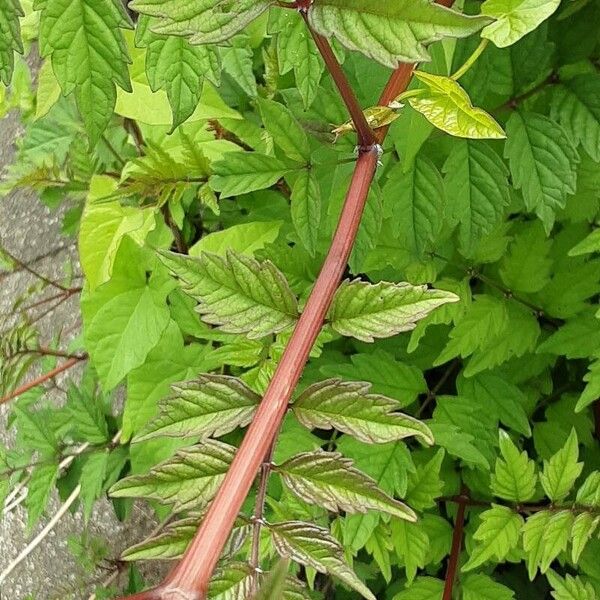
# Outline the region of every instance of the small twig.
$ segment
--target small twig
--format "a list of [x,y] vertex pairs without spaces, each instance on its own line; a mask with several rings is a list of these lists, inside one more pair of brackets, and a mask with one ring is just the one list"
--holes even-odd
[[443,593],[442,600],[452,600],[453,589],[462,545],[466,507],[469,499],[464,487],[463,492],[458,498],[458,510],[453,533],[451,549],[446,574]]
[[51,379],[61,373],[69,369],[80,362],[87,359],[87,355],[82,355],[82,356],[69,359],[60,365],[48,372],[39,376],[32,381],[17,388],[12,392],[0,398],[0,405],[1,405],[13,399]]
[[428,392],[423,402],[416,415],[418,417],[422,416],[425,410],[435,399],[437,395],[447,381],[456,369],[458,367],[460,367],[460,360],[456,359],[451,362],[451,363],[435,386]]
[[29,265],[17,258],[8,251],[3,248],[3,253],[7,255],[19,268],[20,270],[24,270],[45,283],[51,286],[61,290],[64,292],[66,292],[70,289],[52,280],[36,271]]
[[121,168],[125,167],[127,161],[122,157],[120,155],[108,138],[107,138],[105,134],[102,134],[101,138],[104,143],[110,152],[117,161],[120,164]]
[[161,208],[161,212],[163,216],[165,223],[169,228],[174,236],[175,244],[177,251],[181,254],[188,254],[189,249],[181,231],[173,219],[170,210],[168,203],[165,203]]
[[[61,253],[61,252],[70,250],[70,246],[61,246],[36,257],[29,262],[29,266],[33,265],[47,258],[53,257]],[[19,272],[24,269],[20,266],[18,264],[16,269],[9,271],[0,273],[0,282],[6,278]],[[2,248],[3,252],[5,250]]]
[[4,570],[0,575],[0,583],[1,585],[17,566],[26,559],[29,555],[45,538],[52,530],[64,515],[76,501],[81,491],[81,486],[79,483],[57,512],[40,532],[19,554]]

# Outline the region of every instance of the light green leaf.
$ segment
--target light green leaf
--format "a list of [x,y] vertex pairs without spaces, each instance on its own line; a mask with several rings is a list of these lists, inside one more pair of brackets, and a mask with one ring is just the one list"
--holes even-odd
[[588,512],[582,512],[576,516],[573,525],[571,532],[572,550],[571,554],[573,563],[577,564],[581,555],[587,544],[594,534],[600,522],[600,516],[594,516]]
[[275,550],[282,556],[288,556],[293,560],[306,566],[311,567],[322,573],[326,573],[338,579],[359,593],[368,600],[375,600],[375,597],[356,575],[344,559],[343,547],[333,538],[328,530],[313,524],[296,521],[268,524]]
[[28,515],[28,528],[31,530],[38,521],[44,512],[49,501],[52,490],[59,474],[59,469],[57,464],[49,464],[35,467],[32,471],[30,480],[28,484],[28,493],[24,502]]
[[395,595],[393,600],[440,600],[444,589],[444,582],[438,579],[431,577],[417,577],[413,583],[404,590]]
[[394,499],[378,487],[375,481],[354,467],[352,461],[337,453],[319,451],[311,453],[303,453],[296,456],[275,468],[288,488],[302,500],[325,508],[333,512],[344,511],[348,513],[365,513],[369,510],[383,512],[405,520],[416,521],[416,515],[408,506]]
[[442,224],[445,201],[445,195],[442,177],[433,163],[421,155],[417,155],[414,162],[405,173],[400,164],[394,166],[383,189],[383,195],[394,202],[391,207],[393,216],[397,221],[396,225],[400,240],[410,252],[417,256],[421,256],[430,249],[440,230]]
[[490,40],[498,47],[510,46],[530,32],[537,28],[540,24],[555,12],[560,4],[560,0],[486,0],[481,7],[481,13],[496,19],[493,23],[486,26],[482,31],[481,36]]
[[587,73],[583,75],[578,75],[567,80],[554,88],[551,109],[551,117],[560,123],[573,141],[581,144],[587,153],[596,162],[600,161],[600,75]]
[[48,427],[48,414],[46,410],[33,411],[22,408],[17,405],[13,408],[19,435],[23,443],[39,452],[43,457],[53,457],[58,453],[59,443],[52,428]]
[[158,23],[153,29],[156,33],[189,37],[191,44],[214,44],[228,40],[265,11],[273,4],[274,0],[166,0],[135,0],[128,6],[138,12],[159,18]]
[[197,257],[201,256],[202,252],[209,252],[225,256],[229,249],[243,255],[252,256],[258,251],[276,240],[283,225],[283,221],[260,221],[233,225],[221,231],[214,232],[204,236],[190,248],[189,255]]
[[600,228],[595,229],[575,246],[569,251],[569,256],[577,256],[596,252],[600,252]]
[[211,187],[221,194],[221,198],[226,198],[251,192],[271,187],[286,174],[294,169],[275,157],[255,152],[229,152],[225,159],[213,163],[214,174],[210,181]]
[[237,45],[232,45],[222,48],[221,52],[221,56],[223,63],[223,69],[244,91],[249,96],[253,98],[257,97],[258,93],[256,78],[254,72],[254,55],[253,50],[242,38],[232,41]]
[[600,471],[594,471],[588,475],[588,476],[578,491],[576,497],[577,503],[585,506],[589,506],[593,507],[600,506]]
[[61,86],[64,96],[74,92],[78,107],[92,144],[96,143],[111,119],[116,101],[116,83],[125,91],[131,91],[128,69],[129,57],[122,29],[133,28],[124,6],[116,0],[45,0],[39,3],[42,10],[40,20],[40,50],[43,57],[51,56],[54,72]]
[[539,566],[542,573],[546,572],[553,560],[557,558],[560,553],[566,550],[574,520],[573,512],[567,510],[563,510],[555,513],[550,517],[545,526],[541,546],[541,558]]
[[540,481],[544,490],[549,498],[554,502],[559,502],[565,499],[572,489],[583,468],[583,463],[577,462],[579,454],[577,434],[573,428],[563,448],[551,457],[549,461],[544,461],[544,466],[543,471],[540,476]]
[[369,393],[370,384],[362,382],[345,382],[335,379],[331,379],[313,385],[306,389],[291,406],[299,422],[310,428],[337,429],[351,435],[364,442],[371,443],[383,443],[402,439],[413,436],[419,438],[424,444],[433,444],[433,438],[427,426],[413,417],[396,412],[398,404],[395,400],[379,395]]
[[350,50],[356,50],[377,61],[391,68],[396,68],[403,62],[414,62],[426,61],[431,58],[425,47],[428,43],[441,39],[445,36],[465,37],[477,31],[490,21],[484,17],[470,17],[440,6],[426,0],[397,0],[391,3],[374,0],[315,0],[309,12],[309,20],[312,27],[319,33],[328,38],[334,37]]
[[452,150],[443,168],[446,177],[444,181],[448,200],[448,209],[452,216],[459,224],[458,238],[461,247],[468,252],[472,251],[481,239],[493,230],[501,220],[510,201],[510,189],[508,183],[508,170],[499,156],[486,143],[478,141],[455,141],[452,146]]
[[310,156],[310,148],[308,138],[305,132],[289,109],[281,103],[262,98],[257,102],[263,122],[267,132],[272,136],[276,145],[278,145],[288,158],[301,162],[305,162],[309,160]]
[[252,593],[254,578],[254,572],[248,563],[234,562],[222,567],[216,570],[210,582],[207,597],[211,600],[241,600],[244,598],[249,598]]
[[503,499],[512,501],[518,504],[528,501],[535,495],[537,478],[535,462],[529,459],[526,451],[519,452],[519,450],[514,444],[506,432],[500,430],[499,438],[500,450],[502,457],[497,459],[494,473],[491,480],[491,490],[493,494]]
[[209,436],[220,437],[240,426],[244,426],[248,424],[260,400],[258,396],[239,379],[223,375],[205,374],[194,380],[171,385],[173,393],[159,403],[160,415],[150,422],[134,439],[133,443],[160,436],[183,438],[201,436]]
[[92,444],[103,444],[109,440],[108,430],[105,416],[101,405],[102,399],[96,395],[88,393],[83,387],[78,387],[71,382],[68,390],[66,407],[69,413],[76,438]]
[[172,131],[191,116],[200,102],[204,77],[218,85],[220,72],[218,55],[213,48],[205,46],[192,46],[188,40],[179,36],[165,36],[154,34],[152,30],[157,20],[143,15],[138,21],[136,32],[136,44],[141,47],[146,47],[146,71],[151,91],[165,90],[173,113]]
[[481,522],[473,537],[477,542],[468,561],[462,568],[464,572],[471,570],[492,559],[498,562],[502,562],[513,548],[517,546],[519,540],[521,528],[523,524],[523,518],[509,507],[492,505],[492,508],[485,511],[480,515]]
[[103,486],[110,455],[108,450],[99,450],[87,456],[84,464],[82,468],[80,482],[81,487],[80,498],[83,509],[84,518],[87,523],[91,517],[94,503],[102,494],[103,490]]
[[436,500],[441,494],[443,489],[444,483],[440,477],[440,470],[445,454],[444,449],[441,447],[427,463],[418,466],[414,472],[409,473],[407,491],[405,499],[408,504],[418,510],[422,510],[436,505]]
[[555,600],[596,600],[598,596],[591,582],[587,581],[583,581],[580,577],[567,574],[563,578],[550,569],[546,575],[553,589],[552,595]]
[[417,321],[425,317],[434,309],[445,304],[459,301],[455,294],[441,290],[429,289],[425,286],[413,286],[407,283],[398,283],[380,282],[376,284],[356,280],[343,282],[337,291],[327,317],[333,328],[338,333],[372,343],[375,338],[389,337],[401,332],[413,330]]
[[502,139],[506,136],[501,126],[487,113],[482,109],[474,107],[468,95],[458,82],[450,78],[418,71],[414,73],[417,79],[424,83],[428,87],[421,94],[407,98],[410,106],[425,116],[433,125],[451,135],[462,138],[481,139]]
[[552,515],[551,511],[541,511],[529,517],[526,522],[523,528],[523,547],[526,553],[526,559],[529,578],[532,582],[535,577],[536,573],[544,552],[544,538],[545,532]]
[[311,256],[315,256],[318,237],[320,232],[321,214],[321,190],[316,175],[312,169],[306,169],[300,172],[292,187],[291,198],[291,217],[297,233],[304,247]]
[[481,573],[470,574],[461,581],[462,597],[463,600],[513,600],[515,596],[513,591],[504,585],[497,582],[489,576]]
[[430,542],[429,537],[420,523],[412,523],[405,520],[392,519],[390,525],[390,531],[396,553],[404,566],[406,571],[406,575],[408,584],[412,584],[419,568],[425,568]]
[[567,194],[574,193],[576,189],[578,154],[562,127],[547,117],[536,113],[514,112],[508,121],[506,128],[508,138],[505,147],[505,155],[508,159],[515,187],[522,190],[526,208],[530,211],[535,211],[544,224],[547,234],[552,230],[556,211],[565,206]]
[[269,261],[259,262],[252,258],[230,251],[225,256],[209,253],[202,253],[198,259],[165,252],[161,252],[161,259],[176,277],[180,280],[180,284],[185,292],[200,302],[198,309],[204,321],[210,324],[219,325],[222,330],[229,333],[246,333],[249,338],[259,338],[269,334],[278,332],[293,324],[297,317],[297,301],[282,273]]
[[58,101],[61,95],[61,89],[52,68],[51,60],[46,60],[43,63],[38,74],[38,84],[36,102],[36,110],[35,119],[37,120],[45,116]]
[[466,463],[471,465],[475,465],[486,470],[489,470],[489,463],[487,459],[475,445],[475,440],[473,436],[462,431],[456,425],[445,423],[439,423],[431,421],[427,423],[432,432],[436,444],[446,449],[449,454],[459,458]]
[[14,67],[14,52],[23,53],[23,46],[19,18],[24,16],[23,10],[20,4],[19,0],[6,0],[0,7],[0,30],[2,34],[0,37],[0,80],[7,86],[11,84]]
[[235,448],[222,442],[208,439],[198,445],[179,450],[174,457],[157,465],[147,474],[129,476],[116,483],[109,492],[112,497],[121,498],[141,497],[156,500],[163,504],[170,504],[174,513],[204,506],[211,500],[218,489],[233,459]]

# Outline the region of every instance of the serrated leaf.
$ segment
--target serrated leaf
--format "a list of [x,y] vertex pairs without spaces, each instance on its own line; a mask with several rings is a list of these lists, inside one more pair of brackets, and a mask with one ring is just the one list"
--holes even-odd
[[508,121],[506,128],[508,138],[505,147],[505,157],[508,158],[515,187],[522,190],[526,208],[536,213],[544,224],[547,234],[552,230],[556,211],[565,206],[567,194],[574,193],[576,188],[578,154],[562,127],[547,117],[536,113],[514,112]]
[[106,419],[100,404],[101,400],[97,395],[86,393],[86,390],[71,384],[68,391],[67,403],[66,407],[71,417],[75,435],[78,439],[95,444],[102,444],[108,441],[109,437]]
[[390,531],[396,553],[405,567],[408,584],[413,582],[419,568],[424,568],[426,564],[426,560],[430,543],[429,537],[423,528],[421,523],[412,523],[402,520],[392,519],[390,526]]
[[553,91],[551,110],[551,117],[562,125],[574,142],[580,143],[594,161],[600,161],[600,75],[590,73],[583,75],[576,75],[557,86]]
[[540,572],[545,573],[554,559],[562,552],[566,550],[568,542],[570,537],[574,519],[572,512],[568,510],[563,510],[551,515],[545,526],[543,536],[540,565]]
[[295,561],[337,578],[369,600],[375,600],[375,597],[357,576],[343,558],[343,548],[331,535],[328,530],[313,524],[296,521],[268,524],[274,547],[281,556],[288,556]]
[[451,78],[417,71],[414,76],[428,87],[421,94],[407,98],[411,107],[425,116],[434,126],[451,135],[462,138],[481,139],[502,139],[506,137],[502,128],[488,113],[481,109],[473,106],[467,92],[461,87],[459,83]]
[[104,481],[109,461],[109,450],[101,450],[88,455],[82,468],[80,483],[81,487],[80,496],[85,521],[88,522],[91,517],[94,503],[102,494],[104,485]]
[[380,282],[376,284],[356,280],[342,282],[336,293],[327,318],[333,329],[342,335],[351,336],[366,342],[373,342],[375,338],[389,337],[401,332],[413,330],[417,321],[424,318],[434,309],[445,304],[459,301],[455,294],[441,290],[430,289],[425,286],[415,286],[405,283]]
[[578,503],[587,506],[600,506],[600,471],[594,471],[588,475],[588,476],[577,492],[576,498]]
[[300,172],[292,187],[291,196],[291,215],[294,226],[302,244],[310,255],[314,256],[316,252],[316,247],[320,230],[322,204],[320,187],[316,175],[312,169],[306,169]]
[[198,445],[179,450],[175,456],[157,465],[147,474],[130,476],[121,480],[111,488],[110,495],[117,498],[140,497],[157,500],[161,503],[171,505],[174,513],[203,506],[212,499],[223,479],[233,459],[235,448],[219,441],[207,439]]
[[527,502],[535,495],[537,478],[534,460],[529,459],[526,451],[519,452],[506,432],[500,430],[499,439],[500,451],[503,457],[497,459],[494,473],[491,480],[491,490],[493,494],[501,498],[519,503]]
[[497,47],[505,47],[513,44],[530,32],[534,30],[557,10],[561,0],[486,0],[481,7],[481,14],[491,17],[496,20],[482,30],[481,36],[491,40]]
[[470,252],[483,237],[492,231],[502,218],[510,201],[510,189],[508,183],[508,170],[499,155],[491,149],[488,144],[478,141],[456,141],[444,166],[446,192],[449,199],[448,208],[454,218],[459,224],[458,240],[462,248]]
[[548,461],[544,461],[544,467],[540,477],[540,481],[547,496],[554,502],[559,502],[565,499],[570,492],[576,480],[579,476],[583,468],[583,463],[577,462],[579,454],[577,434],[573,428],[564,446],[555,454]]
[[544,552],[544,535],[549,521],[552,515],[549,511],[541,511],[529,517],[525,523],[523,530],[523,547],[526,553],[526,558],[529,580],[533,581]]
[[213,576],[210,582],[207,597],[211,600],[241,600],[250,597],[254,586],[255,574],[249,564],[240,562],[233,562],[218,569]]
[[210,181],[211,188],[220,193],[220,198],[226,198],[268,188],[273,185],[289,172],[294,169],[275,157],[255,152],[227,152],[227,158],[212,163],[214,174]]
[[193,258],[166,252],[161,253],[161,259],[174,275],[178,277],[183,290],[189,295],[201,302],[198,309],[204,321],[210,324],[219,325],[222,330],[229,333],[246,333],[249,338],[259,338],[269,334],[278,332],[293,324],[297,317],[297,301],[282,273],[269,261],[260,262],[229,250],[226,257],[204,252],[197,258]]
[[563,578],[550,569],[546,575],[553,589],[551,593],[555,600],[596,600],[597,594],[591,581],[583,581],[580,577],[567,574]]
[[473,569],[493,558],[496,562],[502,562],[511,550],[517,546],[519,540],[521,528],[523,524],[523,518],[509,507],[494,505],[489,509],[480,514],[481,523],[473,536],[477,543],[468,561],[461,569],[466,572]]
[[394,203],[391,206],[392,213],[397,222],[396,226],[398,230],[400,241],[415,255],[420,257],[429,249],[439,233],[442,224],[445,201],[445,195],[442,177],[433,162],[418,154],[409,169],[405,171],[399,164],[394,166],[383,189],[384,196]]
[[413,417],[395,412],[399,404],[394,400],[384,396],[369,393],[370,384],[363,382],[343,382],[338,379],[331,379],[313,385],[306,389],[291,406],[299,422],[310,428],[337,429],[351,435],[364,442],[371,443],[383,443],[402,439],[413,436],[419,438],[424,444],[433,444],[433,438],[427,426]]
[[374,510],[412,521],[416,520],[416,515],[409,507],[394,499],[379,488],[374,480],[354,467],[352,460],[345,458],[339,453],[319,451],[299,454],[276,468],[287,487],[301,499],[325,508],[333,512],[364,513],[370,510]]
[[150,15],[159,19],[158,24],[154,27],[154,31],[161,34],[187,36],[192,44],[214,44],[228,40],[265,11],[273,4],[275,0],[135,0],[128,6],[140,13]]
[[164,36],[153,33],[152,29],[156,24],[156,19],[143,15],[138,21],[136,32],[136,42],[138,46],[146,47],[146,72],[150,88],[155,92],[162,89],[166,92],[173,115],[172,131],[192,115],[200,101],[204,77],[216,84],[220,81],[220,68],[218,55],[213,48],[205,46],[192,46],[188,40],[179,36]]
[[487,459],[475,445],[473,436],[462,431],[456,425],[445,423],[438,423],[430,421],[428,424],[435,440],[436,444],[446,449],[448,453],[471,465],[475,465],[487,470],[489,469],[489,463]]
[[440,470],[445,454],[444,449],[441,447],[427,463],[418,466],[414,472],[409,473],[408,478],[407,492],[404,498],[408,504],[418,510],[422,510],[436,505],[436,499],[441,495],[444,485],[444,483],[440,477]]
[[125,9],[119,1],[112,0],[38,0],[41,9],[40,24],[40,50],[43,57],[51,56],[53,69],[65,96],[73,92],[92,145],[97,142],[112,116],[116,101],[116,84],[126,91],[131,91],[128,69],[129,57],[122,29],[131,29],[132,25]]
[[257,97],[258,93],[256,78],[254,71],[254,56],[253,49],[249,47],[241,40],[232,42],[240,45],[232,45],[221,49],[221,56],[223,63],[223,69],[244,91],[249,96],[253,98]]
[[37,523],[44,512],[49,501],[51,493],[59,474],[59,469],[57,464],[36,466],[32,471],[30,480],[28,484],[28,493],[24,502],[28,515],[27,523],[30,530]]
[[432,3],[427,0],[398,0],[394,3],[382,2],[378,0],[315,0],[308,14],[311,26],[322,35],[329,38],[334,37],[351,50],[356,50],[377,61],[391,68],[397,68],[400,63],[426,61],[431,59],[424,45],[440,39],[445,36],[465,37],[477,31],[489,22],[485,17],[470,17]]
[[24,16],[23,10],[20,4],[19,0],[6,0],[0,7],[0,80],[7,86],[11,84],[14,67],[14,52],[23,53],[23,46],[19,18]]
[[444,581],[431,577],[417,577],[413,583],[404,590],[395,595],[393,600],[439,600],[442,596],[444,588]]
[[476,573],[466,576],[461,582],[462,596],[463,600],[514,600],[514,591],[496,581],[489,576],[482,573]]
[[571,555],[573,563],[577,564],[581,555],[587,544],[594,534],[600,522],[600,516],[594,516],[588,512],[584,512],[576,515],[571,532],[572,551]]
[[240,380],[234,377],[212,374],[203,374],[194,380],[171,385],[173,394],[160,402],[160,415],[153,420],[134,438],[133,443],[162,436],[183,438],[201,436],[210,436],[219,437],[237,428],[248,424],[261,398]]

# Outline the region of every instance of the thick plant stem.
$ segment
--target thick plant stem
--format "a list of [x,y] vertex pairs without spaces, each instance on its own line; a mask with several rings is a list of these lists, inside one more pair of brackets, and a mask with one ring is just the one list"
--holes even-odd
[[442,600],[452,600],[453,590],[454,584],[456,577],[464,532],[464,526],[466,506],[469,502],[469,498],[465,489],[458,498],[458,508],[453,535],[450,555],[447,568],[443,593]]

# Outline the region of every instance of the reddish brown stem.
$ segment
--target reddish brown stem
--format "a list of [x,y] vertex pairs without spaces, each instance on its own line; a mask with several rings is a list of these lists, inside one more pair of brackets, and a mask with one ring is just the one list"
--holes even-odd
[[73,357],[50,371],[40,376],[28,383],[17,388],[12,392],[1,398],[0,399],[0,405],[5,403],[13,399],[55,377],[59,374],[69,369],[87,358],[87,356],[80,356],[78,357]]
[[453,588],[456,576],[463,538],[465,514],[466,507],[469,502],[469,497],[464,493],[457,498],[458,502],[458,509],[454,528],[450,555],[447,568],[442,599],[443,600],[452,600]]

